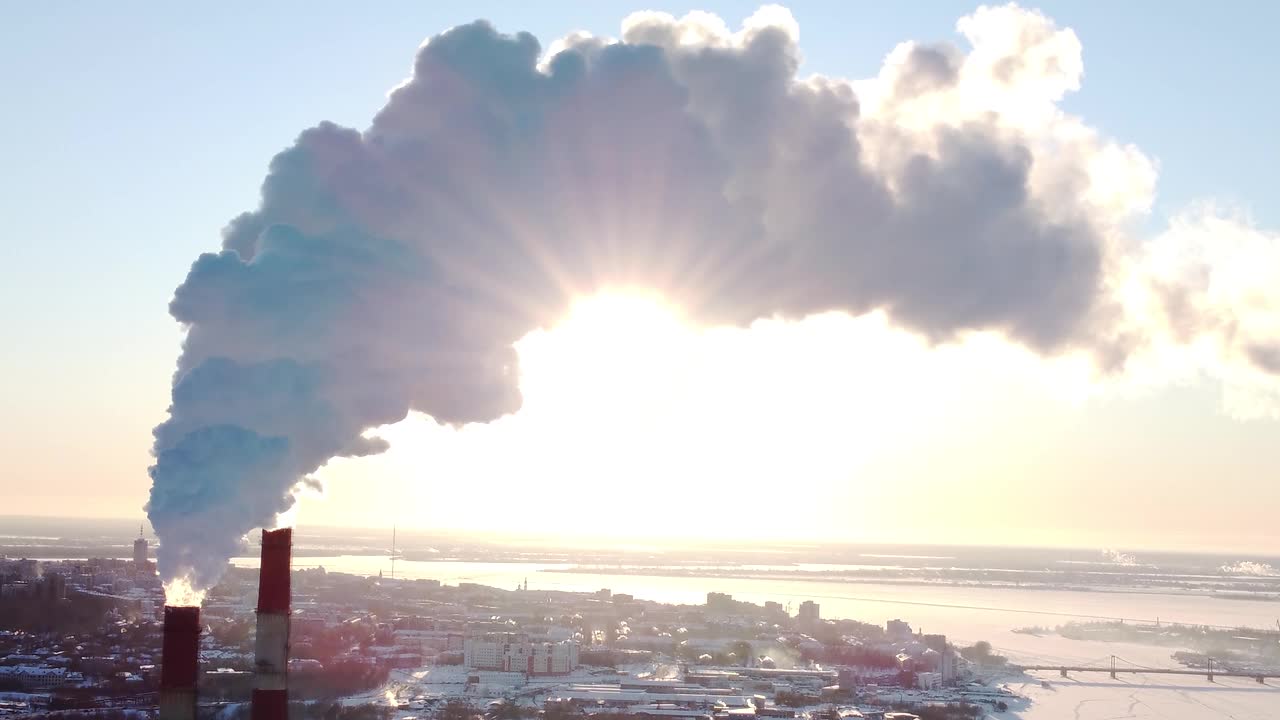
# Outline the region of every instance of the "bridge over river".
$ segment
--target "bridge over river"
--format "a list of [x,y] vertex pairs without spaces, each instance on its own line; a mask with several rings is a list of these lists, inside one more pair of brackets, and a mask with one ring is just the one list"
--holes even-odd
[[1266,680],[1280,678],[1280,671],[1246,671],[1222,668],[1215,669],[1213,659],[1208,658],[1204,669],[1188,668],[1161,668],[1142,666],[1114,655],[1084,664],[1074,665],[1021,665],[1016,667],[1026,672],[1043,671],[1056,671],[1063,677],[1067,677],[1072,673],[1109,673],[1113,680],[1119,674],[1145,674],[1190,675],[1204,676],[1212,683],[1216,677],[1237,677],[1252,678],[1261,684],[1265,684]]

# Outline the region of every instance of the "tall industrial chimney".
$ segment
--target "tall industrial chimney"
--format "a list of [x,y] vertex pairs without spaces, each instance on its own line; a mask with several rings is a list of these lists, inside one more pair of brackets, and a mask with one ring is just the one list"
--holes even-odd
[[198,647],[200,629],[200,608],[192,606],[165,606],[162,651],[161,680],[159,695],[159,720],[194,720],[196,716],[196,686]]
[[291,528],[270,531],[263,530],[257,613],[256,656],[256,677],[252,700],[251,720],[287,720],[288,699],[287,686],[290,598]]

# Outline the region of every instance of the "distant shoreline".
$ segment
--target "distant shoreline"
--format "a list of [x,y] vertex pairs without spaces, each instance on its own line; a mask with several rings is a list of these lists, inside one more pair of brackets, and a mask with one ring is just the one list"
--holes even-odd
[[[778,569],[756,570],[735,568],[732,561],[716,566],[680,565],[640,567],[623,563],[615,564],[566,563],[554,553],[543,559],[526,556],[512,557],[508,552],[473,552],[447,555],[412,553],[398,559],[402,562],[431,564],[442,563],[488,563],[536,567],[542,572],[582,575],[834,583],[853,586],[941,587],[1130,594],[1280,602],[1280,576],[1194,576],[1145,572],[1140,568],[1116,567],[1109,571],[1074,572],[1050,570],[909,567],[892,565],[851,569],[813,570],[787,569],[788,563],[778,563]],[[108,545],[0,545],[0,558],[51,561],[132,558],[130,547],[113,543]],[[301,548],[295,548],[294,559],[345,557],[377,559],[389,557],[366,547],[332,548]],[[254,549],[248,546],[244,557],[253,557]],[[550,564],[572,565],[568,567],[546,567]]]
[[[946,579],[931,580],[905,577],[850,577],[846,575],[821,576],[816,574],[786,573],[742,573],[709,571],[703,572],[682,572],[678,569],[650,568],[640,569],[591,567],[580,566],[567,569],[548,569],[543,572],[582,574],[620,575],[642,577],[706,578],[763,581],[776,580],[835,583],[855,585],[882,585],[905,586],[1057,591],[1091,593],[1105,593],[1204,597],[1217,599],[1250,600],[1269,602],[1280,602],[1280,591],[1229,591],[1164,589],[1138,586],[1037,583],[1002,583],[978,580]],[[865,598],[866,601],[882,601],[874,598]],[[1099,619],[1123,619],[1099,616]]]

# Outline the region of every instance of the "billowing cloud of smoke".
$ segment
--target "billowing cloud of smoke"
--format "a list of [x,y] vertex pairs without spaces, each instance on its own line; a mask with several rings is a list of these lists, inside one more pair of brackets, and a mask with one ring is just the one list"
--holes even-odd
[[[1134,148],[1110,143],[1056,105],[1082,77],[1079,41],[1038,13],[1011,7],[981,9],[958,24],[972,48],[905,43],[891,53],[878,77],[862,82],[799,75],[798,27],[786,9],[764,7],[735,32],[711,15],[633,14],[617,40],[575,34],[544,48],[529,34],[504,35],[481,21],[433,37],[419,50],[412,72],[363,132],[322,122],[272,160],[258,209],[235,218],[225,230],[222,252],[201,255],[173,299],[170,312],[188,328],[168,420],[157,428],[149,514],[159,536],[161,575],[204,589],[214,583],[242,535],[289,508],[295,487],[333,457],[377,453],[384,444],[362,433],[419,411],[454,424],[488,422],[521,407],[514,341],[557,320],[571,300],[607,288],[638,286],[662,294],[700,324],[743,324],[762,317],[796,318],[825,311],[884,311],[898,325],[940,343],[974,331],[993,331],[1043,354],[1087,353],[1102,369],[1117,370],[1176,330],[1211,339],[1221,362],[1240,360],[1250,378],[1274,379],[1280,357],[1272,327],[1232,325],[1232,298],[1204,292],[1196,263],[1172,264],[1156,283],[1144,250],[1128,245],[1124,228],[1152,202],[1155,167]],[[1258,318],[1275,318],[1274,295],[1251,299]]]

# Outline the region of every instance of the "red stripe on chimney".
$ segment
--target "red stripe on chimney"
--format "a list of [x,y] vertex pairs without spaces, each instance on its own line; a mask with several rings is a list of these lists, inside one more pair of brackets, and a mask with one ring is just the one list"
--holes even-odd
[[168,689],[195,688],[198,662],[198,641],[201,628],[200,623],[200,608],[185,606],[165,606],[162,649],[161,678],[161,688]]
[[270,531],[264,530],[262,536],[262,550],[257,611],[262,612],[288,614],[290,598],[291,541],[291,527]]

